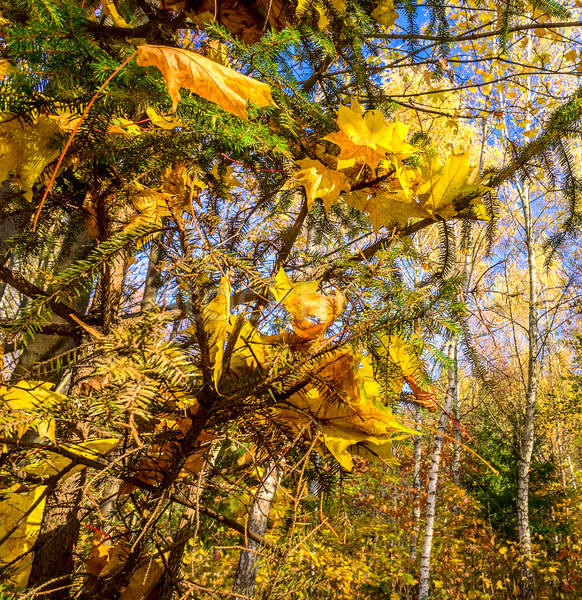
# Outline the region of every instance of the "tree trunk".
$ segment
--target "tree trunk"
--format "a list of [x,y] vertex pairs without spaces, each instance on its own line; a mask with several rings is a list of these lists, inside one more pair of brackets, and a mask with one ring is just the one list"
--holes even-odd
[[[262,481],[252,504],[246,528],[264,537],[266,531],[269,512],[282,474],[282,469],[271,459],[265,466],[265,471]],[[258,558],[259,544],[253,540],[246,540],[246,548],[241,553],[235,577],[234,593],[253,598],[258,566]],[[239,600],[238,596],[234,597]]]
[[[413,438],[414,451],[413,474],[413,479],[412,483],[413,489],[413,519],[414,525],[412,538],[410,543],[409,560],[411,567],[416,561],[418,540],[420,528],[421,509],[420,508],[420,475],[422,455],[422,436],[418,435]],[[422,424],[422,408],[416,407],[415,421],[416,421],[415,429],[420,432],[422,431],[421,422]]]
[[152,242],[147,273],[144,286],[144,292],[140,308],[142,312],[147,312],[156,306],[157,296],[162,285],[161,272],[159,265],[163,255],[163,250],[164,232],[161,232]]
[[518,476],[517,514],[521,563],[521,600],[532,600],[535,596],[533,571],[531,565],[531,538],[529,518],[529,475],[535,435],[535,417],[538,382],[538,362],[539,345],[538,322],[538,297],[537,269],[535,245],[532,233],[532,221],[529,188],[527,182],[520,191],[520,196],[524,217],[524,225],[528,264],[529,292],[528,341],[529,347],[527,383],[525,402],[525,412],[520,444],[520,454]]
[[[448,421],[455,391],[455,384],[454,369],[448,369],[448,385],[444,405],[435,437],[427,489],[427,500],[425,514],[425,525],[420,567],[419,590],[419,600],[428,599],[430,579],[430,566],[436,509],[438,478],[442,451],[443,437]],[[456,340],[452,340],[449,346],[449,357],[456,362]]]
[[78,507],[81,500],[85,475],[84,470],[71,476],[59,486],[58,490],[48,496],[39,535],[34,546],[32,567],[28,583],[28,588],[38,588],[38,596],[45,600],[64,600],[70,596],[70,589],[72,581],[73,561],[73,553],[76,545],[79,532]]
[[[460,487],[461,483],[460,476],[460,452],[461,432],[458,426],[454,424],[454,430],[453,434],[455,442],[453,446],[453,462],[452,466],[453,474],[453,481],[456,486]],[[458,368],[456,360],[458,352],[458,345],[455,339],[455,348],[454,352],[455,356],[455,363],[453,367],[453,385],[452,414],[455,421],[459,424],[459,400],[458,377]],[[458,507],[456,504],[453,508],[454,512],[458,512]]]

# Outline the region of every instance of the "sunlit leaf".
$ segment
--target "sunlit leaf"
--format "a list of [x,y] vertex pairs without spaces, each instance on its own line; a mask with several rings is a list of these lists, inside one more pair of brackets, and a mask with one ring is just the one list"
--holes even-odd
[[248,117],[246,105],[249,100],[259,107],[276,106],[272,98],[270,89],[268,85],[241,74],[234,70],[219,64],[201,55],[184,49],[144,44],[138,47],[138,65],[143,66],[155,66],[161,71],[173,103],[173,111],[175,111],[180,97],[179,88],[186,88],[206,99],[219,105],[227,111],[247,121]]

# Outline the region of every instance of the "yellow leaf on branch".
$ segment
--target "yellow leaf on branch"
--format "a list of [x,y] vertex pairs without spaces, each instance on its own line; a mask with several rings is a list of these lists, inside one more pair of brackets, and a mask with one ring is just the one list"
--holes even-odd
[[147,224],[154,224],[161,225],[163,217],[170,216],[170,212],[166,203],[167,194],[157,192],[149,188],[143,188],[133,196],[132,201],[134,208],[140,213],[131,218],[131,225],[136,226]]
[[21,123],[17,118],[5,114],[0,116],[0,170],[0,184],[11,175],[13,181],[24,189],[24,196],[28,201],[32,201],[32,188],[41,175],[45,168],[59,156],[60,152],[58,148],[54,143],[55,137],[62,131],[61,123],[57,120],[41,115],[33,125]]
[[398,14],[394,7],[393,0],[380,0],[377,6],[374,10],[371,15],[380,25],[387,29],[391,28],[394,24],[398,16]]
[[[53,416],[46,416],[47,411],[58,413],[63,403],[67,401],[66,396],[52,391],[54,384],[46,382],[23,380],[12,386],[0,386],[0,413],[6,420],[4,427],[7,432],[16,433],[19,438],[30,428],[36,429],[40,437],[47,437],[55,443],[55,422]],[[43,416],[35,416],[35,413],[43,413]]]
[[238,116],[246,121],[248,117],[246,104],[250,101],[259,107],[276,106],[272,98],[270,87],[266,84],[244,75],[232,69],[219,64],[199,54],[183,49],[144,44],[138,47],[138,66],[155,66],[160,70],[165,80],[167,88],[173,102],[173,111],[175,111],[180,97],[180,88],[185,88],[220,106],[226,111]]
[[230,301],[231,287],[228,278],[223,276],[220,281],[217,293],[213,300],[204,307],[203,312],[204,326],[208,336],[210,359],[213,370],[214,383],[217,387],[222,371],[222,363],[226,339],[229,325],[230,311]]
[[282,421],[300,431],[313,422],[317,423],[323,435],[324,444],[344,468],[352,470],[352,455],[378,456],[387,460],[392,460],[391,443],[405,433],[416,433],[400,423],[390,410],[380,403],[380,389],[373,377],[371,366],[366,357],[355,356],[348,352],[342,351],[322,360],[313,372],[313,380],[319,382],[317,386],[310,386],[290,398],[286,407],[280,409],[277,419]]
[[409,157],[418,150],[404,141],[408,130],[407,126],[398,122],[389,123],[381,112],[377,110],[367,111],[364,115],[362,108],[354,98],[350,108],[342,105],[338,108],[337,123],[340,131],[329,135],[325,138],[338,145],[341,150],[338,160],[338,169],[348,169],[361,164],[367,164],[373,171],[377,168],[380,162],[385,159],[387,154],[399,161]]
[[328,168],[319,161],[307,158],[296,162],[302,168],[294,177],[299,184],[304,186],[306,194],[308,210],[311,208],[316,198],[321,198],[324,204],[327,213],[332,205],[336,204],[341,193],[350,189],[346,177],[343,173]]
[[406,381],[413,392],[415,402],[433,412],[437,410],[436,395],[434,389],[425,383],[421,383],[425,370],[424,364],[417,350],[411,343],[400,336],[394,335],[379,337],[379,350],[382,362],[389,371],[389,378],[393,393],[399,394]]
[[[29,491],[19,485],[16,485],[2,491],[0,495],[0,538],[4,537],[8,532],[15,528],[14,532],[7,538],[0,547],[0,569],[6,563],[10,563],[26,552],[31,549],[39,533],[44,510],[45,499],[40,499],[45,490],[45,486],[36,486]],[[31,552],[13,565],[14,570],[10,574],[10,580],[19,587],[25,587],[29,577],[33,557]],[[37,505],[33,509],[33,505],[38,501]],[[25,514],[32,509],[26,517]]]
[[172,130],[179,126],[183,126],[182,122],[179,118],[175,117],[165,117],[156,112],[153,108],[147,106],[146,112],[152,124],[163,129],[168,130]]
[[470,183],[469,179],[473,170],[470,164],[468,151],[461,155],[450,155],[444,163],[437,155],[431,159],[429,163],[421,168],[422,177],[424,182],[417,188],[417,195],[424,208],[433,216],[437,216],[445,219],[454,216],[457,212],[453,202],[463,196],[472,195],[480,195],[491,189],[479,183]]
[[334,290],[334,295],[324,295],[318,292],[319,281],[311,281],[291,283],[282,267],[276,276],[274,286],[270,288],[276,301],[281,303],[293,317],[292,324],[295,334],[300,342],[306,342],[314,340],[322,335],[325,330],[332,324],[341,312],[344,300],[343,296],[338,290]]

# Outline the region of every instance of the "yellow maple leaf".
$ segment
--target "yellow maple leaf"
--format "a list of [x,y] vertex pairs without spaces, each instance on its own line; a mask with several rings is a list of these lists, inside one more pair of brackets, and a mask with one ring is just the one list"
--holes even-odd
[[337,122],[340,131],[329,135],[325,138],[338,145],[341,150],[338,160],[338,169],[346,169],[351,168],[361,163],[367,164],[371,169],[375,170],[388,153],[399,160],[409,157],[418,150],[404,141],[408,130],[407,126],[398,122],[387,123],[385,116],[379,111],[375,110],[367,111],[364,115],[362,108],[354,98],[349,108],[343,105],[338,108]]
[[238,376],[244,376],[256,369],[264,366],[268,359],[269,344],[263,340],[257,330],[247,320],[243,324],[238,337],[235,343],[232,358],[231,356],[230,367],[231,371]]
[[344,300],[343,295],[336,289],[333,296],[323,295],[317,291],[320,282],[316,280],[291,283],[283,269],[280,267],[271,290],[276,301],[281,303],[293,317],[292,324],[295,335],[303,342],[310,341],[320,337],[323,333],[335,320],[342,310]]
[[0,81],[1,81],[12,71],[12,67],[10,62],[6,59],[0,59]]
[[[18,522],[25,514],[39,499],[45,490],[45,486],[37,486],[29,491],[20,491],[21,485],[16,485],[2,491],[0,495],[0,539],[15,527]],[[24,553],[31,549],[39,533],[44,510],[45,499],[42,499],[0,547],[0,565],[11,562]],[[26,587],[32,564],[32,554],[29,554],[14,565],[14,570],[10,575],[11,581],[19,587]]]
[[419,382],[425,372],[425,366],[418,353],[417,349],[408,341],[398,335],[393,334],[389,336],[383,335],[378,337],[380,354],[384,358],[382,362],[389,371],[389,379],[391,390],[398,395],[406,381],[413,393],[415,402],[425,407],[431,412],[437,411],[436,395],[433,388],[425,384],[421,386]]
[[223,276],[220,281],[216,296],[204,307],[203,313],[204,326],[208,336],[210,360],[213,371],[213,375],[215,386],[218,385],[222,371],[222,362],[225,344],[229,325],[230,311],[230,301],[231,287],[228,278]]
[[368,214],[372,225],[377,233],[382,226],[396,225],[400,227],[404,227],[410,218],[421,218],[430,216],[417,200],[401,190],[392,191],[388,190],[378,193],[370,193],[367,189],[362,189],[342,196],[348,205]]
[[24,196],[28,201],[32,201],[32,188],[41,175],[45,168],[59,156],[60,151],[54,143],[55,137],[62,131],[60,122],[45,116],[39,116],[35,124],[25,124],[5,113],[0,117],[2,121],[0,125],[0,183],[4,181],[11,175],[13,180],[24,189]]
[[[354,356],[350,352],[342,351],[320,361],[313,373],[313,377],[318,383],[318,387],[308,386],[306,390],[295,394],[290,398],[286,407],[280,409],[277,419],[281,420],[299,430],[303,429],[308,423],[315,421],[319,426],[323,435],[324,444],[344,468],[352,470],[352,455],[379,456],[388,460],[392,459],[391,444],[403,434],[417,433],[400,423],[390,410],[379,402],[379,387],[373,378],[371,366],[366,357]],[[323,385],[328,391],[322,390]]]
[[165,571],[161,564],[149,556],[133,573],[128,584],[119,597],[119,600],[144,600],[160,580]]
[[153,108],[147,106],[146,112],[152,124],[163,129],[168,130],[172,130],[183,125],[182,121],[176,117],[165,117],[156,112]]
[[482,194],[491,188],[478,183],[470,183],[469,179],[473,169],[470,164],[468,151],[461,155],[450,155],[444,163],[438,156],[433,157],[427,165],[421,167],[423,182],[417,189],[417,195],[424,208],[433,216],[437,216],[445,219],[454,216],[456,212],[453,201],[467,195],[477,195]]
[[272,98],[270,87],[266,84],[244,75],[234,70],[219,64],[199,54],[183,49],[144,44],[138,47],[138,66],[155,66],[160,70],[165,80],[167,88],[173,102],[173,111],[175,111],[180,97],[180,87],[187,88],[202,97],[221,106],[225,110],[248,121],[246,104],[249,100],[259,107],[276,106]]
[[[325,29],[329,23],[329,19],[327,14],[328,10],[320,0],[298,0],[296,11],[296,15],[299,19],[304,16],[310,8],[314,8],[318,14],[318,27],[321,29]],[[345,0],[331,0],[331,4],[335,12],[340,15],[345,13]]]
[[[23,471],[36,476],[45,478],[57,473],[70,463],[71,459],[61,455],[48,451],[42,451],[35,454],[33,462],[21,467]],[[89,440],[76,444],[66,445],[66,449],[82,457],[94,459],[98,459],[104,456],[121,442],[118,438],[106,438]],[[60,480],[60,483],[75,473],[86,468],[86,465],[81,464],[77,464],[64,475]]]
[[166,201],[172,197],[169,194],[156,191],[150,188],[140,187],[139,191],[133,195],[132,200],[133,206],[140,214],[131,217],[130,226],[139,226],[147,223],[161,225],[163,218],[172,215],[169,209]]
[[55,443],[55,424],[54,417],[38,418],[25,417],[19,413],[26,412],[45,411],[54,409],[56,413],[61,405],[68,400],[66,396],[52,391],[54,384],[47,382],[23,380],[12,386],[0,386],[0,406],[8,419],[7,430],[12,430],[20,437],[31,427],[36,428],[40,437],[47,437]]
[[311,209],[312,205],[316,198],[321,198],[324,203],[326,213],[337,202],[340,194],[349,189],[346,176],[342,173],[328,168],[319,161],[307,158],[296,162],[302,168],[294,177],[299,184],[304,186],[306,194],[308,209]]
[[398,16],[397,12],[394,8],[393,0],[380,0],[377,6],[371,14],[372,17],[382,26],[387,29],[393,26]]
[[114,0],[104,0],[102,4],[102,10],[103,14],[107,16],[111,16],[113,24],[117,27],[125,28],[129,28],[130,26],[121,16],[118,11],[113,1]]

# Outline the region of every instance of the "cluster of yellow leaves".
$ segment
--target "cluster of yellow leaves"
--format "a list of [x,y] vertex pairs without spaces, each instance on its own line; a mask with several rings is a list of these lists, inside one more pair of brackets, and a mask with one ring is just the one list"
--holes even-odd
[[[309,438],[313,435],[312,424],[316,424],[323,444],[346,469],[352,469],[352,455],[377,456],[386,459],[392,459],[391,447],[393,440],[416,432],[403,425],[382,402],[383,396],[374,378],[369,358],[341,349],[309,363],[309,372],[312,381],[278,408],[277,421]],[[344,301],[343,295],[336,289],[330,296],[318,292],[320,281],[291,282],[285,272],[280,268],[270,289],[275,300],[291,314],[292,331],[263,337],[246,321],[235,343],[229,370],[236,378],[260,368],[268,369],[282,345],[288,345],[301,352],[309,352],[341,313]],[[228,325],[230,286],[227,279],[222,277],[216,297],[204,308],[204,326],[209,340],[215,385],[219,383],[222,369],[222,357],[228,334],[233,329]],[[389,359],[397,365],[398,373],[394,379],[394,393],[397,398],[405,381],[413,381],[422,367],[419,357],[409,354],[405,341],[398,338]],[[433,392],[422,392],[428,398]]]
[[155,66],[160,70],[165,80],[167,88],[173,102],[173,111],[175,111],[180,98],[180,88],[188,89],[246,121],[248,117],[246,104],[249,100],[259,107],[276,106],[272,98],[269,86],[199,54],[182,49],[144,44],[138,47],[138,65],[143,66]]
[[[47,438],[55,444],[55,422],[53,416],[43,416],[47,413],[58,413],[65,397],[51,390],[53,385],[47,382],[21,381],[12,387],[0,386],[1,416],[3,427],[2,435],[6,438],[14,436],[20,440],[27,432],[36,430],[38,438]],[[46,486],[39,484],[29,491],[17,485],[2,492],[2,500],[0,504],[0,538],[9,535],[0,548],[0,563],[11,563],[31,548],[38,534],[44,506],[43,494]],[[71,465],[73,459],[49,450],[39,449],[30,453],[26,464],[19,464],[19,469],[38,478],[45,479],[59,473]],[[120,442],[117,438],[91,440],[67,446],[67,450],[81,457],[100,458],[115,447]],[[29,574],[33,555],[29,554],[15,563],[11,578],[16,585],[25,587]],[[87,467],[79,462],[67,470],[59,480],[59,485],[74,473]]]
[[351,206],[368,214],[376,232],[381,226],[395,225],[402,227],[412,218],[446,219],[456,215],[455,201],[465,196],[476,198],[488,190],[487,186],[469,182],[472,170],[467,152],[461,155],[450,154],[444,161],[436,155],[428,158],[419,168],[408,167],[405,161],[419,151],[405,141],[408,130],[407,126],[397,121],[389,123],[380,111],[372,110],[364,113],[358,102],[353,100],[350,108],[340,105],[337,117],[338,132],[329,135],[326,139],[339,146],[341,153],[336,157],[326,154],[324,158],[327,164],[335,160],[336,168],[330,168],[318,160],[304,159],[297,163],[300,168],[294,178],[294,184],[304,186],[309,209],[316,198],[321,198],[327,211],[341,197]]

